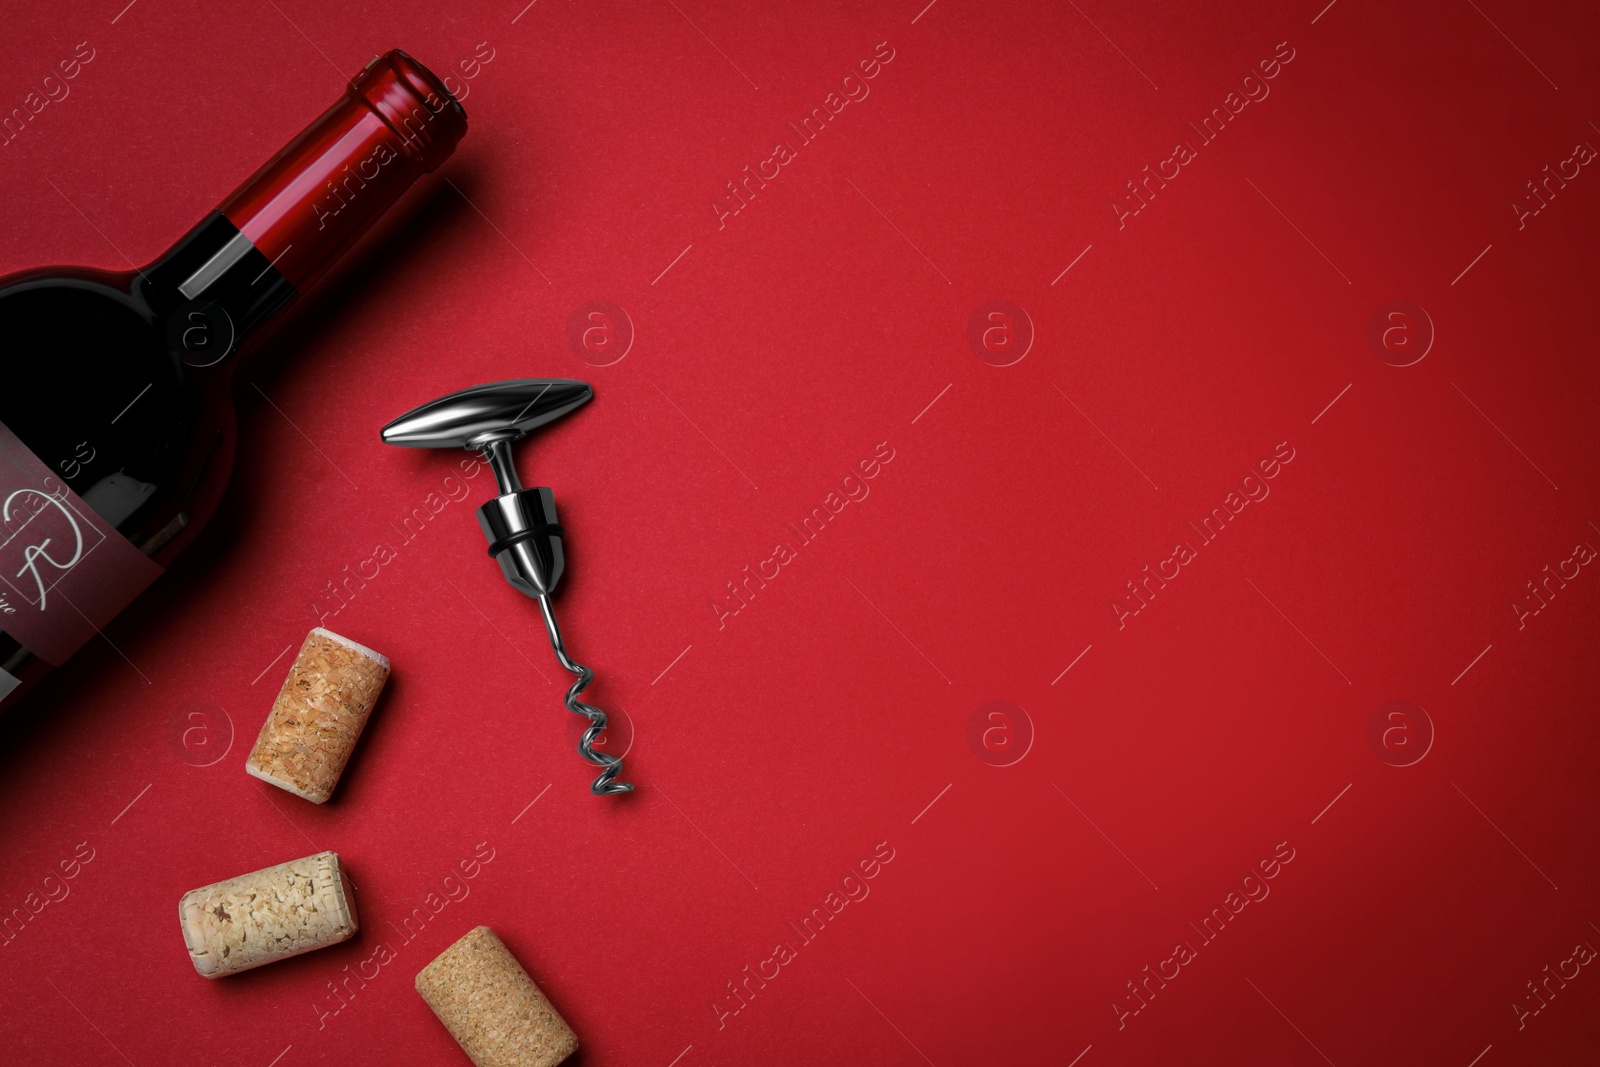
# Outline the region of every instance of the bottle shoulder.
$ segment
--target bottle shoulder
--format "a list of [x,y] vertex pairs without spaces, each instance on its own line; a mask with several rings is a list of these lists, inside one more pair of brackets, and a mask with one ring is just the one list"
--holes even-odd
[[109,328],[127,330],[151,329],[155,317],[139,289],[137,273],[100,271],[87,268],[58,267],[29,270],[0,278],[0,322],[11,347],[19,340],[16,330],[31,328],[60,334],[92,332]]
[[114,300],[131,298],[135,280],[139,276],[137,271],[113,271],[81,266],[50,266],[30,268],[0,276],[0,296],[57,288],[80,291]]
[[[196,397],[184,369],[167,345],[162,327],[139,298],[133,274],[68,270],[34,271],[0,280],[0,381],[0,422],[77,493],[92,501],[129,483],[139,486],[139,495],[122,494],[128,504],[142,503],[173,482],[184,461],[188,435],[196,420]],[[121,506],[106,511],[116,525],[132,511]]]

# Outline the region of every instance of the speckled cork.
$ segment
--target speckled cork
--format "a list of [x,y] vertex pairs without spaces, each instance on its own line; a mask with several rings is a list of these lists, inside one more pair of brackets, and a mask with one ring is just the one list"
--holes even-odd
[[246,770],[254,776],[317,804],[329,800],[390,673],[390,660],[371,649],[319,627],[309,632],[246,762]]
[[224,976],[347,940],[357,932],[359,925],[353,899],[337,854],[329,851],[283,863],[187,892],[180,901],[180,917],[184,939],[196,970],[207,979]]
[[427,965],[416,977],[416,989],[477,1067],[554,1067],[578,1050],[577,1036],[490,927],[481,925],[466,934]]

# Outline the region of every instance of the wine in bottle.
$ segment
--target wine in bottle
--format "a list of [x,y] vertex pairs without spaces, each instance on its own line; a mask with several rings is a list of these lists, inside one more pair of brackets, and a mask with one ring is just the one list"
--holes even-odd
[[0,277],[0,614],[0,710],[87,643],[183,551],[216,508],[231,470],[235,444],[232,380],[238,353],[253,331],[316,281],[419,177],[447,159],[467,129],[465,112],[435,75],[400,50],[374,59],[335,103],[164,254],[140,270],[50,268]]

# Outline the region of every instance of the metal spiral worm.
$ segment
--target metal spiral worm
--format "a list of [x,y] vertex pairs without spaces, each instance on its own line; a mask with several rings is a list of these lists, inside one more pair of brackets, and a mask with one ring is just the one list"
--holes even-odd
[[578,677],[565,694],[564,703],[569,710],[588,719],[591,723],[584,731],[578,746],[580,754],[587,760],[603,768],[590,787],[592,793],[600,797],[633,791],[635,785],[615,780],[621,771],[621,757],[595,750],[593,745],[607,725],[607,714],[601,710],[580,700],[579,696],[593,681],[594,673],[587,667],[571,659],[566,650],[548,595],[537,597],[554,651],[563,668]]

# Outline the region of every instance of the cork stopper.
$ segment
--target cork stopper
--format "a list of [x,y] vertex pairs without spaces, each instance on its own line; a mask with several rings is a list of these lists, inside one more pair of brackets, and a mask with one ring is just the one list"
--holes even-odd
[[418,992],[477,1067],[555,1067],[578,1049],[577,1036],[490,927],[481,925],[467,933],[427,965],[415,978]]
[[389,660],[371,649],[319,627],[307,635],[246,762],[247,773],[320,805],[330,798],[391,671]]
[[180,899],[180,922],[191,961],[202,977],[217,978],[348,940],[360,927],[351,892],[336,853],[329,851],[286,862],[190,891]]

